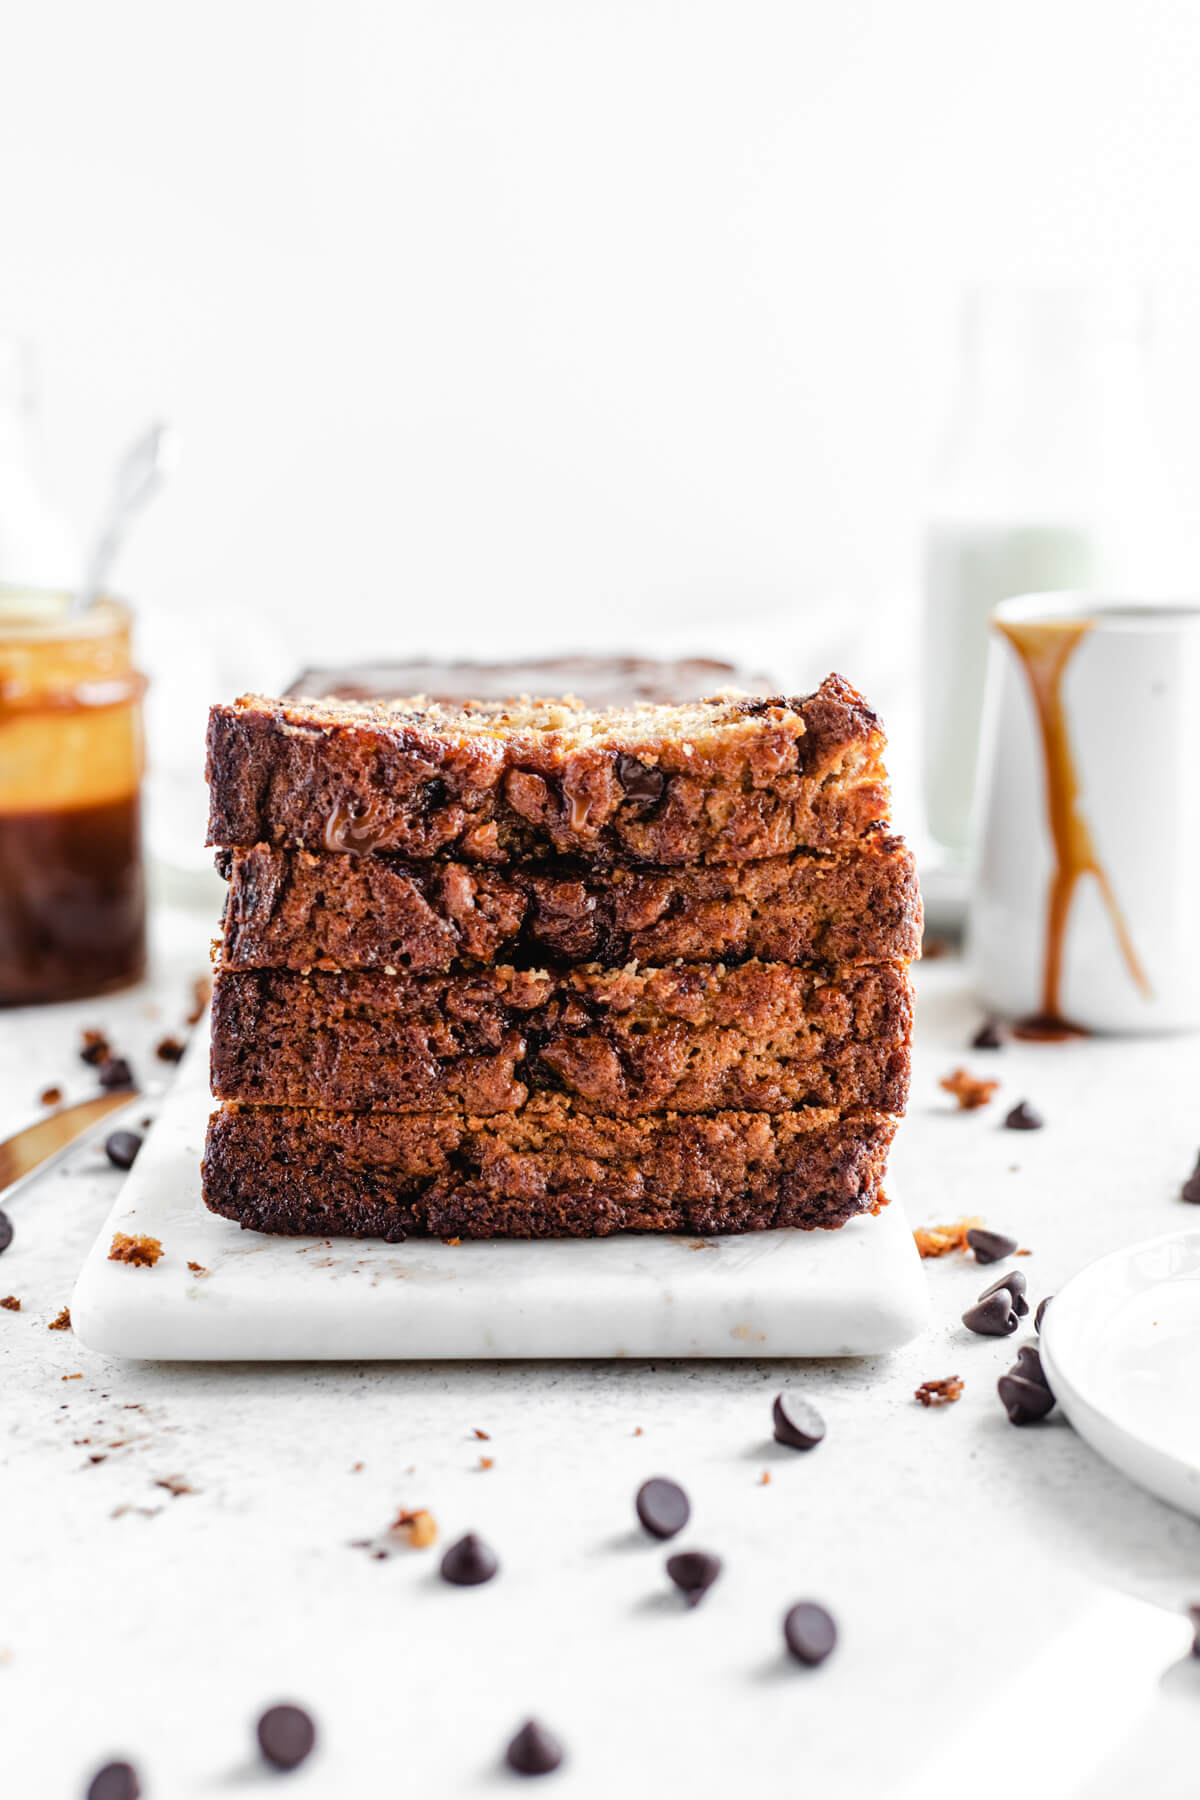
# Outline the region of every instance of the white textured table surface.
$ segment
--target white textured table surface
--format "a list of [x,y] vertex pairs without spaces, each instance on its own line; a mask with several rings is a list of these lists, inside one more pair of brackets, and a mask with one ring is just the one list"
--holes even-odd
[[[0,1749],[6,1794],[73,1798],[96,1763],[122,1751],[139,1763],[147,1800],[189,1800],[269,1787],[250,1753],[253,1718],[275,1698],[299,1699],[320,1722],[320,1752],[287,1782],[289,1796],[468,1796],[512,1786],[496,1759],[512,1728],[534,1711],[566,1739],[571,1762],[543,1791],[584,1798],[650,1794],[1005,1795],[1027,1780],[1055,1796],[1193,1795],[1200,1724],[1200,1663],[1181,1662],[1189,1633],[1170,1609],[1200,1595],[1200,1527],[1144,1496],[1096,1459],[1057,1416],[1034,1430],[1008,1426],[994,1389],[1016,1346],[967,1335],[957,1317],[989,1277],[962,1257],[926,1264],[934,1322],[922,1340],[893,1356],[839,1363],[129,1364],[88,1354],[69,1333],[49,1333],[120,1178],[86,1148],[11,1203],[16,1239],[0,1263],[0,1292],[21,1298],[21,1313],[0,1311]],[[977,1016],[950,961],[923,969],[914,1097],[896,1163],[915,1222],[977,1213],[1033,1250],[1022,1262],[1035,1300],[1105,1249],[1192,1221],[1176,1194],[1200,1143],[1200,1039],[963,1051]],[[52,1081],[92,1091],[75,1051],[79,1025],[101,1023],[145,1071],[154,1038],[180,1024],[190,977],[205,966],[208,923],[177,914],[150,989],[102,1004],[0,1015],[0,1133],[37,1116],[36,1094]],[[634,1531],[632,1493],[652,1473],[672,1475],[690,1490],[694,1523],[675,1544],[719,1551],[726,1572],[699,1609],[685,1613],[666,1591],[663,1548]],[[475,1528],[497,1548],[503,1572],[489,1587],[456,1591],[436,1580],[436,1552],[402,1551],[381,1562],[349,1544],[382,1532],[400,1507],[430,1507],[446,1540]],[[807,1596],[829,1604],[843,1629],[838,1655],[815,1674],[784,1663],[779,1622],[788,1603]],[[784,1382],[799,1384],[827,1415],[828,1439],[809,1456],[770,1443],[770,1400]],[[975,1115],[955,1115],[936,1080],[958,1061],[1004,1082],[996,1104]],[[955,1373],[967,1383],[957,1406],[926,1413],[911,1398],[919,1380]],[[1028,1096],[1047,1116],[1041,1134],[1001,1131],[1002,1104]]]

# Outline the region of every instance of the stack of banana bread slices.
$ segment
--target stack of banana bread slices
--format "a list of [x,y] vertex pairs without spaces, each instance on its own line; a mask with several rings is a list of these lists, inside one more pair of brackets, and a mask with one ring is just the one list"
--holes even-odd
[[920,904],[911,855],[889,831],[880,724],[850,685],[832,675],[811,695],[595,709],[569,700],[463,704],[248,698],[212,710],[209,735],[210,837],[229,885],[214,986],[211,1071],[215,1099],[204,1160],[204,1196],[211,1209],[259,1231],[332,1235],[593,1236],[620,1230],[714,1232],[836,1225],[881,1205],[886,1156],[907,1095],[912,1004],[907,963],[919,950]]

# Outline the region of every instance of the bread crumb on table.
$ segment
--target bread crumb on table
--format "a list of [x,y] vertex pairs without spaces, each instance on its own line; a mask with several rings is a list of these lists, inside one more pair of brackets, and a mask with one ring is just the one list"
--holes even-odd
[[968,1248],[967,1231],[982,1225],[982,1217],[969,1215],[954,1223],[914,1229],[913,1235],[919,1254],[923,1259],[940,1257],[950,1252],[956,1251],[965,1253]]
[[142,1235],[132,1236],[118,1231],[113,1237],[108,1260],[127,1263],[136,1266],[151,1267],[159,1260],[163,1253],[161,1241],[153,1237]]
[[914,1397],[923,1407],[928,1408],[953,1403],[959,1399],[963,1391],[964,1383],[958,1376],[923,1381],[914,1391]]
[[410,1511],[401,1509],[390,1528],[390,1532],[404,1537],[412,1548],[428,1548],[437,1540],[437,1526],[432,1513],[425,1508]]
[[960,1110],[968,1111],[979,1109],[988,1103],[1000,1085],[999,1080],[973,1077],[964,1067],[959,1067],[938,1082],[940,1087],[954,1096]]

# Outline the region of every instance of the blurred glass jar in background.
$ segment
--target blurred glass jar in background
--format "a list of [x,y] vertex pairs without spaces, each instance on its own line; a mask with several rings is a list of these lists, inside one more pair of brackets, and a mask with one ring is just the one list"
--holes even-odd
[[144,680],[133,665],[129,609],[105,598],[83,613],[73,613],[69,596],[28,589],[0,589],[0,1005],[43,1002],[104,992],[138,980],[145,966],[145,914],[140,813],[143,760],[142,703]]
[[966,299],[955,408],[942,453],[924,544],[924,785],[927,825],[945,867],[965,867],[975,786],[991,610],[1000,601],[1024,593],[1103,586],[1115,591],[1165,591],[1189,578],[1182,566],[1180,521],[1153,427],[1147,368],[1149,308],[1141,290],[985,288]]

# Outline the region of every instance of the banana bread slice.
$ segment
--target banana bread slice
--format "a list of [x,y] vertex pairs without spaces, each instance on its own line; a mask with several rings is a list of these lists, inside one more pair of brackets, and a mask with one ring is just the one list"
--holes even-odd
[[627,1121],[579,1112],[564,1096],[542,1096],[517,1112],[483,1120],[458,1114],[349,1113],[262,1107],[223,1107],[210,1119],[203,1172],[205,1202],[211,1210],[250,1228],[271,1233],[381,1237],[396,1242],[415,1232],[451,1237],[603,1236],[618,1231],[746,1232],[778,1227],[834,1227],[886,1203],[880,1187],[896,1122],[878,1115],[840,1116],[830,1113],[663,1115]]
[[876,833],[840,856],[802,852],[757,862],[657,869],[634,866],[599,867],[572,860],[495,869],[454,861],[409,862],[384,854],[349,856],[259,846],[219,853],[229,885],[222,923],[221,960],[228,968],[365,969],[448,972],[467,963],[686,962],[759,960],[844,966],[867,962],[907,961],[919,955],[922,919],[914,860],[903,841]]
[[466,860],[498,863],[554,852],[672,866],[693,861],[743,861],[858,840],[887,817],[888,797],[880,724],[854,688],[831,675],[816,692],[802,698],[732,699],[597,711],[569,701],[489,702],[453,710],[412,698],[384,704],[244,697],[209,714],[210,843],[226,847],[266,844],[345,852],[392,849],[417,858],[454,852]]
[[658,1111],[781,1111],[798,1105],[901,1112],[907,1095],[912,1004],[908,974],[896,965],[866,965],[827,976],[788,965],[753,961],[730,967],[709,964],[613,969],[592,965],[560,973],[501,967],[452,976],[219,970],[214,985],[211,1066],[214,1097],[243,1103],[415,1113],[445,1110],[487,1115],[519,1109],[532,1092],[566,1090],[579,1108],[623,1118]]

